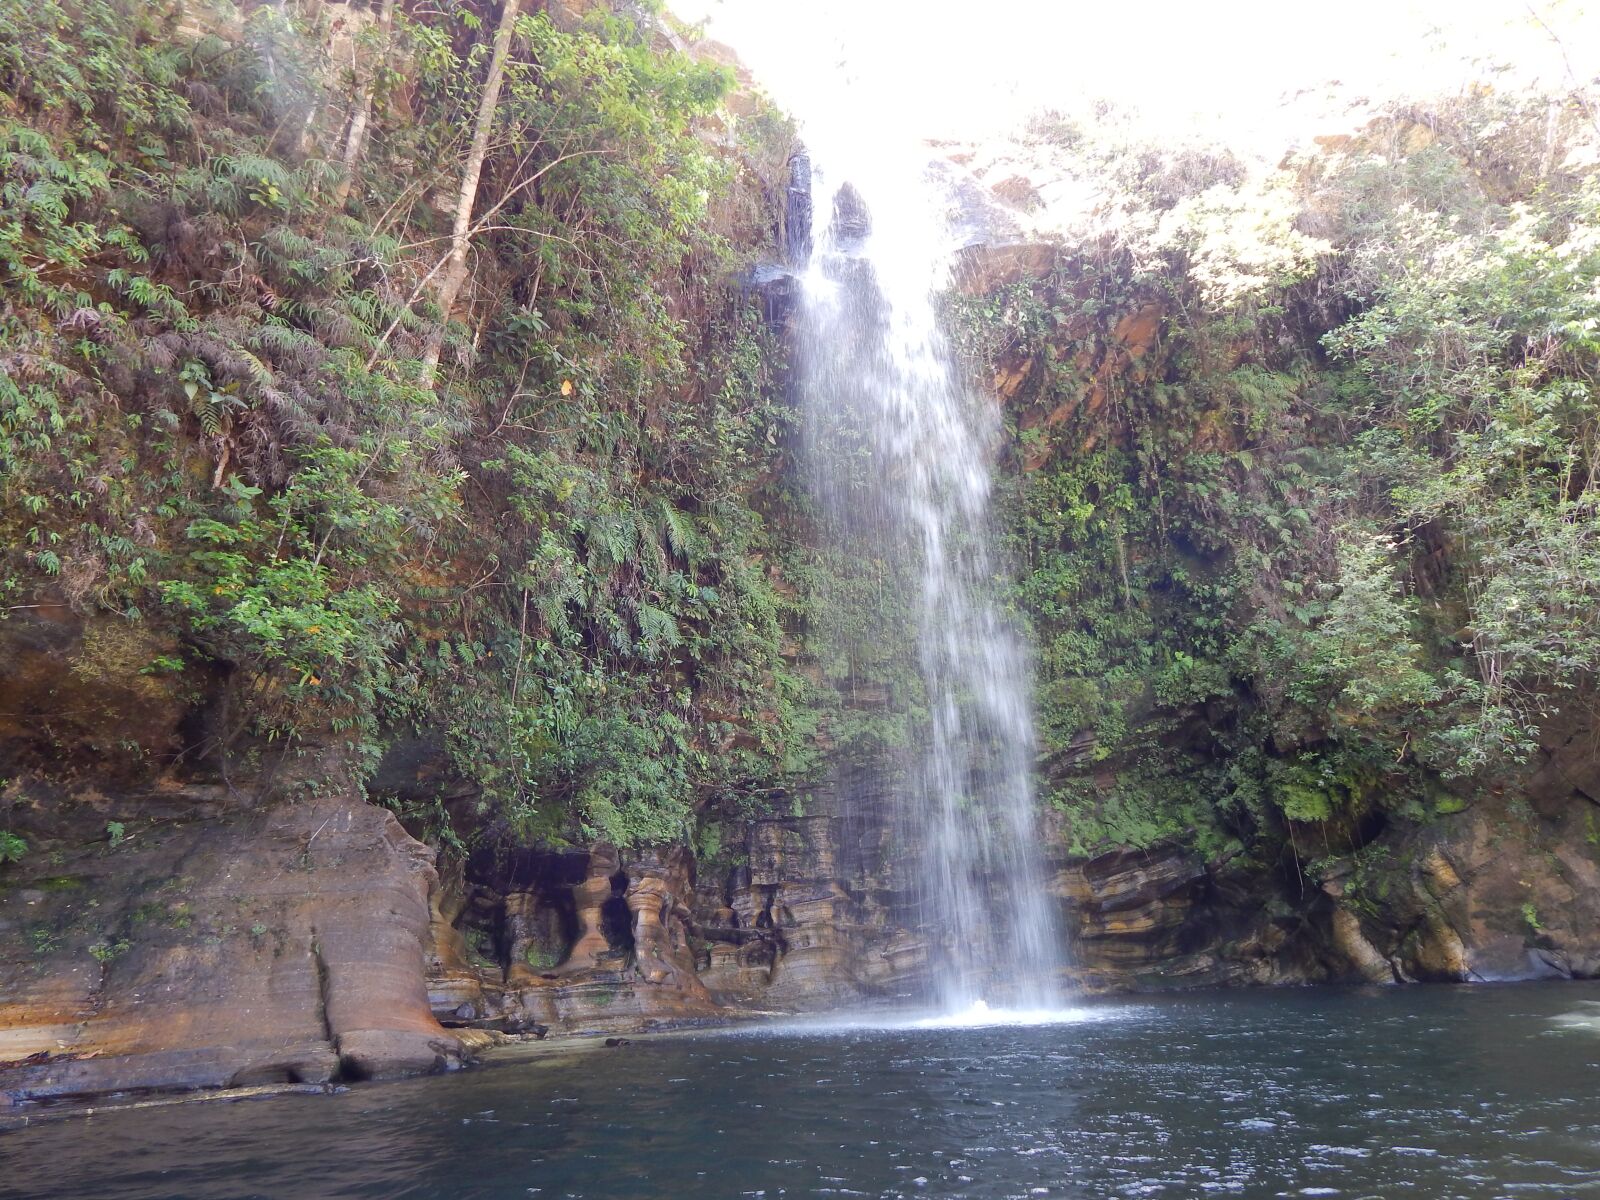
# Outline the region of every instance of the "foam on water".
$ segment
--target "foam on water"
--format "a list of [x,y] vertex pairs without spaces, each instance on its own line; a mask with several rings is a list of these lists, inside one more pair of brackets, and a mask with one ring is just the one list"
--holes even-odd
[[1058,1007],[1050,1008],[1018,1008],[992,1007],[980,998],[966,1009],[912,1020],[905,1027],[921,1029],[959,1029],[1004,1026],[1042,1026],[1072,1024],[1123,1018],[1136,1010],[1129,1008]]
[[1555,1026],[1557,1031],[1577,1031],[1600,1035],[1600,1002],[1586,1001],[1573,1010],[1555,1015],[1549,1018],[1550,1023]]
[[1064,1026],[1101,1023],[1148,1017],[1152,1010],[1146,1006],[1125,1003],[1034,1008],[996,1007],[979,1000],[966,1007],[950,1012],[898,1009],[866,1010],[788,1019],[710,1031],[702,1030],[675,1036],[714,1036],[718,1034],[763,1038],[789,1036],[831,1036],[854,1033],[935,1030],[972,1030]]

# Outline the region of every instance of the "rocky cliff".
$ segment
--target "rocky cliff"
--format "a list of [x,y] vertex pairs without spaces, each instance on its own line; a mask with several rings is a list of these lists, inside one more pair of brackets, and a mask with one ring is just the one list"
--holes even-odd
[[[14,1101],[161,1089],[375,1078],[458,1066],[464,1035],[637,1031],[690,1022],[908,1001],[924,994],[941,931],[919,928],[909,887],[898,875],[882,781],[857,772],[805,798],[803,816],[752,819],[707,863],[683,845],[622,851],[607,845],[450,857],[441,879],[437,854],[355,791],[286,800],[282,780],[202,781],[179,770],[146,779],[85,769],[75,780],[8,779],[3,813],[36,851],[7,869],[0,919],[0,1090]],[[1050,837],[1051,887],[1072,947],[1067,985],[1086,993],[1234,984],[1500,980],[1600,974],[1600,871],[1589,790],[1599,786],[1584,727],[1553,734],[1522,794],[1488,800],[1417,829],[1388,831],[1310,877],[1168,845],[1070,857],[1062,828]],[[158,719],[156,705],[95,707],[108,693],[57,675],[57,685],[33,696],[29,718],[67,738],[56,712],[75,717],[70,752],[87,767],[126,721]],[[15,705],[38,667],[18,643],[40,641],[69,658],[86,634],[64,610],[42,610],[9,633],[0,690]]]
[[[1600,267],[1558,222],[1524,245],[1528,258],[1499,254],[1508,227],[1567,190],[1587,194],[1593,128],[1528,96],[1444,98],[1379,112],[1352,135],[1322,139],[1268,167],[1215,148],[1147,146],[1131,160],[1117,133],[1045,118],[1014,146],[954,152],[1004,214],[972,222],[984,231],[961,262],[951,311],[963,348],[1008,415],[1008,540],[1020,575],[1012,600],[1038,651],[1041,786],[1056,817],[1057,894],[1067,901],[1085,979],[1109,984],[1454,981],[1594,976],[1600,850],[1588,555],[1594,544],[1593,471],[1560,469],[1594,433],[1586,341],[1538,341],[1522,286],[1575,298],[1559,260],[1579,255],[1583,279]],[[1549,440],[1527,458],[1502,457],[1528,427],[1497,401],[1520,387],[1585,397],[1545,427]],[[1442,268],[1443,254],[1482,255],[1470,285]],[[1421,216],[1391,220],[1395,203]]]
[[[8,769],[0,804],[6,826],[31,847],[25,860],[5,868],[0,912],[0,1092],[37,1099],[159,1088],[221,1087],[387,1077],[459,1065],[463,1047],[430,1014],[424,968],[432,897],[439,891],[434,854],[339,776],[332,755],[311,755],[272,777],[216,778],[177,765],[155,774],[131,769],[118,753],[135,729],[154,742],[183,740],[195,700],[96,658],[93,671],[62,669],[94,652],[103,626],[76,616],[63,604],[44,604],[8,621],[0,638],[0,695]],[[285,800],[295,765],[312,772],[325,784],[316,795]],[[27,768],[38,761],[71,766],[40,776]]]
[[[924,994],[950,932],[921,925],[889,802],[908,735],[904,651],[863,634],[861,573],[817,552],[793,486],[795,429],[778,366],[790,283],[753,259],[800,252],[805,192],[784,121],[747,97],[718,109],[722,74],[682,59],[683,38],[609,7],[532,5],[511,46],[500,158],[482,162],[472,286],[435,304],[436,265],[413,251],[450,237],[449,196],[412,194],[426,155],[465,178],[496,4],[453,26],[429,5],[306,4],[298,26],[271,5],[96,11],[78,35],[118,49],[73,109],[1,45],[5,164],[32,184],[0,195],[25,249],[0,261],[0,982],[0,1096],[5,1104],[129,1091],[372,1078],[455,1067],[490,1036],[611,1031],[904,1000]],[[1591,546],[1594,353],[1577,300],[1595,280],[1575,111],[1476,99],[1472,111],[1398,115],[1262,182],[1228,155],[1105,145],[1044,121],[1019,162],[951,151],[969,234],[948,313],[967,362],[1006,414],[1001,494],[1014,613],[1036,648],[1047,885],[1069,948],[1065,985],[1089,993],[1202,985],[1493,980],[1600,974],[1600,829]],[[1040,229],[1044,213],[1088,177],[1107,186],[1088,228]],[[0,15],[49,52],[69,9],[0,0]],[[1455,290],[1436,296],[1406,273],[1423,260]],[[556,120],[583,158],[532,137]],[[394,79],[363,57],[400,46]],[[1414,395],[1415,363],[1450,367]],[[1554,196],[1537,237],[1519,220]],[[1462,261],[1500,272],[1462,281]]]

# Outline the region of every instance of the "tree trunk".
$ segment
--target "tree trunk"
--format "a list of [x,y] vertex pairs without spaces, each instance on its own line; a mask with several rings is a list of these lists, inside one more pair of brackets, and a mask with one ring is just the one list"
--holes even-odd
[[494,43],[491,61],[475,123],[473,137],[457,200],[449,256],[437,295],[441,322],[430,338],[424,356],[424,382],[431,382],[439,361],[445,330],[467,274],[471,219],[497,106],[514,26],[521,0],[505,0]]
[[[373,64],[371,58],[357,66],[356,83],[358,90],[357,104],[351,119],[342,157],[342,174],[334,190],[335,207],[342,207],[348,199],[363,150],[373,104]],[[389,52],[389,35],[392,28],[395,0],[382,0],[378,22],[379,36],[374,54],[379,61]]]

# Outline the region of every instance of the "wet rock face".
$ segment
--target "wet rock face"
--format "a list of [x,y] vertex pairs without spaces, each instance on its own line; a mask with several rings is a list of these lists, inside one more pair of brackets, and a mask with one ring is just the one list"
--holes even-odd
[[831,228],[834,237],[842,241],[864,238],[870,234],[872,226],[872,216],[859,192],[850,183],[845,183],[837,191],[834,198]]
[[1600,802],[1600,761],[1592,751],[1597,730],[1584,705],[1575,705],[1543,730],[1538,751],[1522,776],[1504,781],[1501,787],[1458,799],[1462,810],[1418,825],[1385,827],[1371,841],[1319,867],[1315,931],[1326,945],[1327,978],[1384,982],[1458,982],[1600,977]]
[[0,827],[27,844],[20,861],[0,865],[0,1096],[21,1099],[93,1095],[117,1090],[234,1086],[377,1077],[437,1069],[459,1062],[462,1046],[430,1016],[423,980],[425,938],[437,879],[432,851],[406,834],[391,814],[366,803],[352,786],[340,743],[302,743],[298,757],[278,751],[260,775],[195,759],[195,748],[213,744],[226,716],[227,672],[147,673],[145,667],[176,649],[140,625],[80,611],[47,596],[0,625]]
[[[686,917],[674,898],[711,1011],[819,1011],[876,1001],[925,997],[938,960],[938,932],[920,928],[912,891],[897,877],[883,781],[848,772],[809,799],[807,816],[751,821],[731,863],[700,865]],[[1330,942],[1327,921],[1331,907],[1312,885],[1292,890],[1285,880],[1256,870],[1203,862],[1190,853],[1171,848],[1112,853],[1089,861],[1056,859],[1050,884],[1073,963],[1062,983],[1089,993],[1232,984],[1296,983],[1349,977],[1348,964]],[[579,985],[594,967],[554,971],[565,987],[547,993],[559,1006],[542,1010],[561,1028],[638,1028],[637,1017],[683,1015],[658,1002],[647,1009],[647,973],[635,963],[609,979],[624,990],[629,1003],[599,1011]]]
[[1185,929],[1208,878],[1203,864],[1184,852],[1133,852],[1109,854],[1085,863],[1064,865],[1056,871],[1051,890],[1078,917],[1075,942],[1076,958],[1083,984],[1114,987],[1121,975],[1153,971],[1182,952]]
[[430,1017],[421,972],[430,896],[436,884],[433,853],[349,788],[335,748],[309,746],[276,780],[318,778],[319,798],[297,802],[239,768],[230,784],[177,750],[208,743],[226,705],[226,673],[146,674],[150,662],[175,650],[157,633],[46,598],[0,624],[0,826],[28,846],[20,861],[0,865],[0,1097],[25,1100],[145,1088],[311,1082],[438,1069],[460,1059],[462,1046]]
[[445,1024],[520,1033],[535,1030],[634,1030],[665,1022],[709,1018],[721,1011],[697,972],[697,939],[691,909],[696,871],[692,853],[682,845],[623,853],[603,843],[568,853],[515,852],[504,858],[484,854],[447,882],[443,899],[435,905],[428,982],[431,1010]]
[[901,990],[917,978],[926,953],[892,953],[897,945],[913,938],[894,917],[892,892],[883,876],[871,873],[847,841],[848,829],[837,815],[823,815],[751,822],[745,840],[749,866],[726,869],[709,879],[698,900],[706,937],[712,941],[705,972],[708,986],[725,1002],[812,1011]]
[[1223,984],[1466,982],[1600,977],[1600,810],[1571,794],[1540,809],[1537,777],[1525,790],[1482,799],[1465,811],[1416,827],[1387,829],[1356,852],[1325,867],[1320,880],[1297,875],[1293,869],[1203,863],[1175,848],[1120,852],[1059,867],[1051,890],[1062,900],[1075,955],[1074,981],[1088,990],[1133,990]]
[[983,295],[1023,280],[1045,278],[1055,268],[1060,256],[1060,248],[1049,242],[1016,239],[999,241],[979,241],[964,247],[957,257],[953,270],[953,284],[965,295]]
[[147,671],[149,663],[178,651],[177,644],[141,624],[104,614],[78,614],[62,598],[45,595],[36,603],[7,614],[0,631],[0,778],[14,777],[34,767],[75,770],[101,781],[130,781],[145,773],[144,755],[175,752],[181,747],[180,730],[197,704],[194,694],[217,682],[198,672],[182,680],[173,674]]
[[[477,917],[443,930],[436,943],[465,943],[502,923],[513,949],[502,961],[433,974],[434,1009],[448,1023],[514,1030],[533,1022],[559,1029],[634,1030],[656,1023],[749,1011],[814,1011],[924,994],[938,959],[938,932],[920,928],[912,892],[897,875],[885,781],[868,772],[844,770],[806,800],[804,816],[752,820],[721,863],[693,864],[683,847],[626,856],[600,845],[561,860],[547,856],[534,874],[507,877],[504,896],[477,885],[476,899],[452,910]],[[1394,880],[1351,883],[1336,871],[1320,885],[1287,863],[1209,862],[1175,846],[1117,851],[1084,861],[1053,854],[1049,885],[1070,950],[1066,985],[1090,993],[1227,985],[1538,977],[1550,974],[1594,974],[1600,859],[1584,855],[1583,811],[1562,807],[1547,839],[1508,853],[1505,811],[1488,808],[1406,833],[1384,831],[1395,844],[1378,852],[1407,867]],[[516,946],[557,944],[521,931],[569,905],[575,916],[553,967],[532,973],[517,963]],[[1046,852],[1065,843],[1061,831],[1045,829]],[[1523,897],[1545,928],[1534,931],[1522,912]],[[1568,865],[1555,874],[1540,865],[1551,855]],[[622,922],[606,920],[605,907],[621,903]]]
[[1297,895],[1282,878],[1253,867],[1205,862],[1191,851],[1169,846],[1111,852],[1088,860],[1059,860],[1050,888],[1062,904],[1062,922],[1071,945],[1070,983],[1087,992],[1145,991],[1200,986],[1311,983],[1330,976],[1324,941]]
[[808,154],[802,149],[790,157],[788,164],[788,183],[786,188],[784,222],[786,260],[789,266],[798,269],[808,264],[812,250],[812,223],[814,207],[811,162]]
[[1521,790],[1481,799],[1462,812],[1419,826],[1386,829],[1354,853],[1323,866],[1316,880],[1283,866],[1208,864],[1175,847],[1116,852],[1085,862],[1060,863],[1052,884],[1074,946],[1073,982],[1089,991],[1139,990],[1221,984],[1468,982],[1600,977],[1600,808],[1563,784],[1563,797],[1542,789],[1539,774]]
[[[867,774],[848,772],[810,798],[807,816],[753,820],[722,863],[698,864],[685,846],[622,852],[601,843],[566,855],[520,854],[498,862],[486,856],[448,883],[436,908],[429,976],[432,1009],[444,1024],[516,1031],[533,1023],[564,1031],[632,1031],[663,1023],[722,1017],[741,1010],[817,1011],[917,990],[927,977],[927,941],[915,933],[909,897],[893,877],[883,782]],[[545,911],[573,914],[564,935],[531,934]],[[539,966],[531,967],[524,947],[540,945]],[[856,789],[847,818],[838,799]]]
[[1493,798],[1336,865],[1321,886],[1334,903],[1340,942],[1363,977],[1385,981],[1485,981],[1600,977],[1600,834],[1600,807],[1580,797],[1542,811],[1526,794]]
[[[83,804],[61,795],[47,797],[52,829],[12,789],[6,823],[28,830],[38,851],[6,871],[0,902],[0,1093],[24,1099],[98,1094],[116,1090],[212,1087],[384,1077],[441,1069],[459,1063],[462,1046],[430,1015],[422,972],[431,893],[437,888],[432,851],[405,834],[391,814],[350,796],[256,806],[257,798],[201,784]],[[116,813],[118,833],[106,835],[105,813]]]

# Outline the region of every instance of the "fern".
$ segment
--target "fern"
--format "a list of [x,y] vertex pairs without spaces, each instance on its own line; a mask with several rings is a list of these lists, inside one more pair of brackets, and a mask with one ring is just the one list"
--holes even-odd
[[641,650],[647,658],[657,659],[665,652],[682,644],[682,635],[676,619],[663,610],[648,604],[640,604],[636,615],[639,628]]
[[663,537],[671,552],[693,570],[706,548],[706,542],[696,525],[692,516],[679,509],[664,498],[658,501],[657,507]]
[[587,524],[584,531],[591,569],[608,572],[632,560],[639,544],[639,530],[631,512],[613,512],[598,515]]

